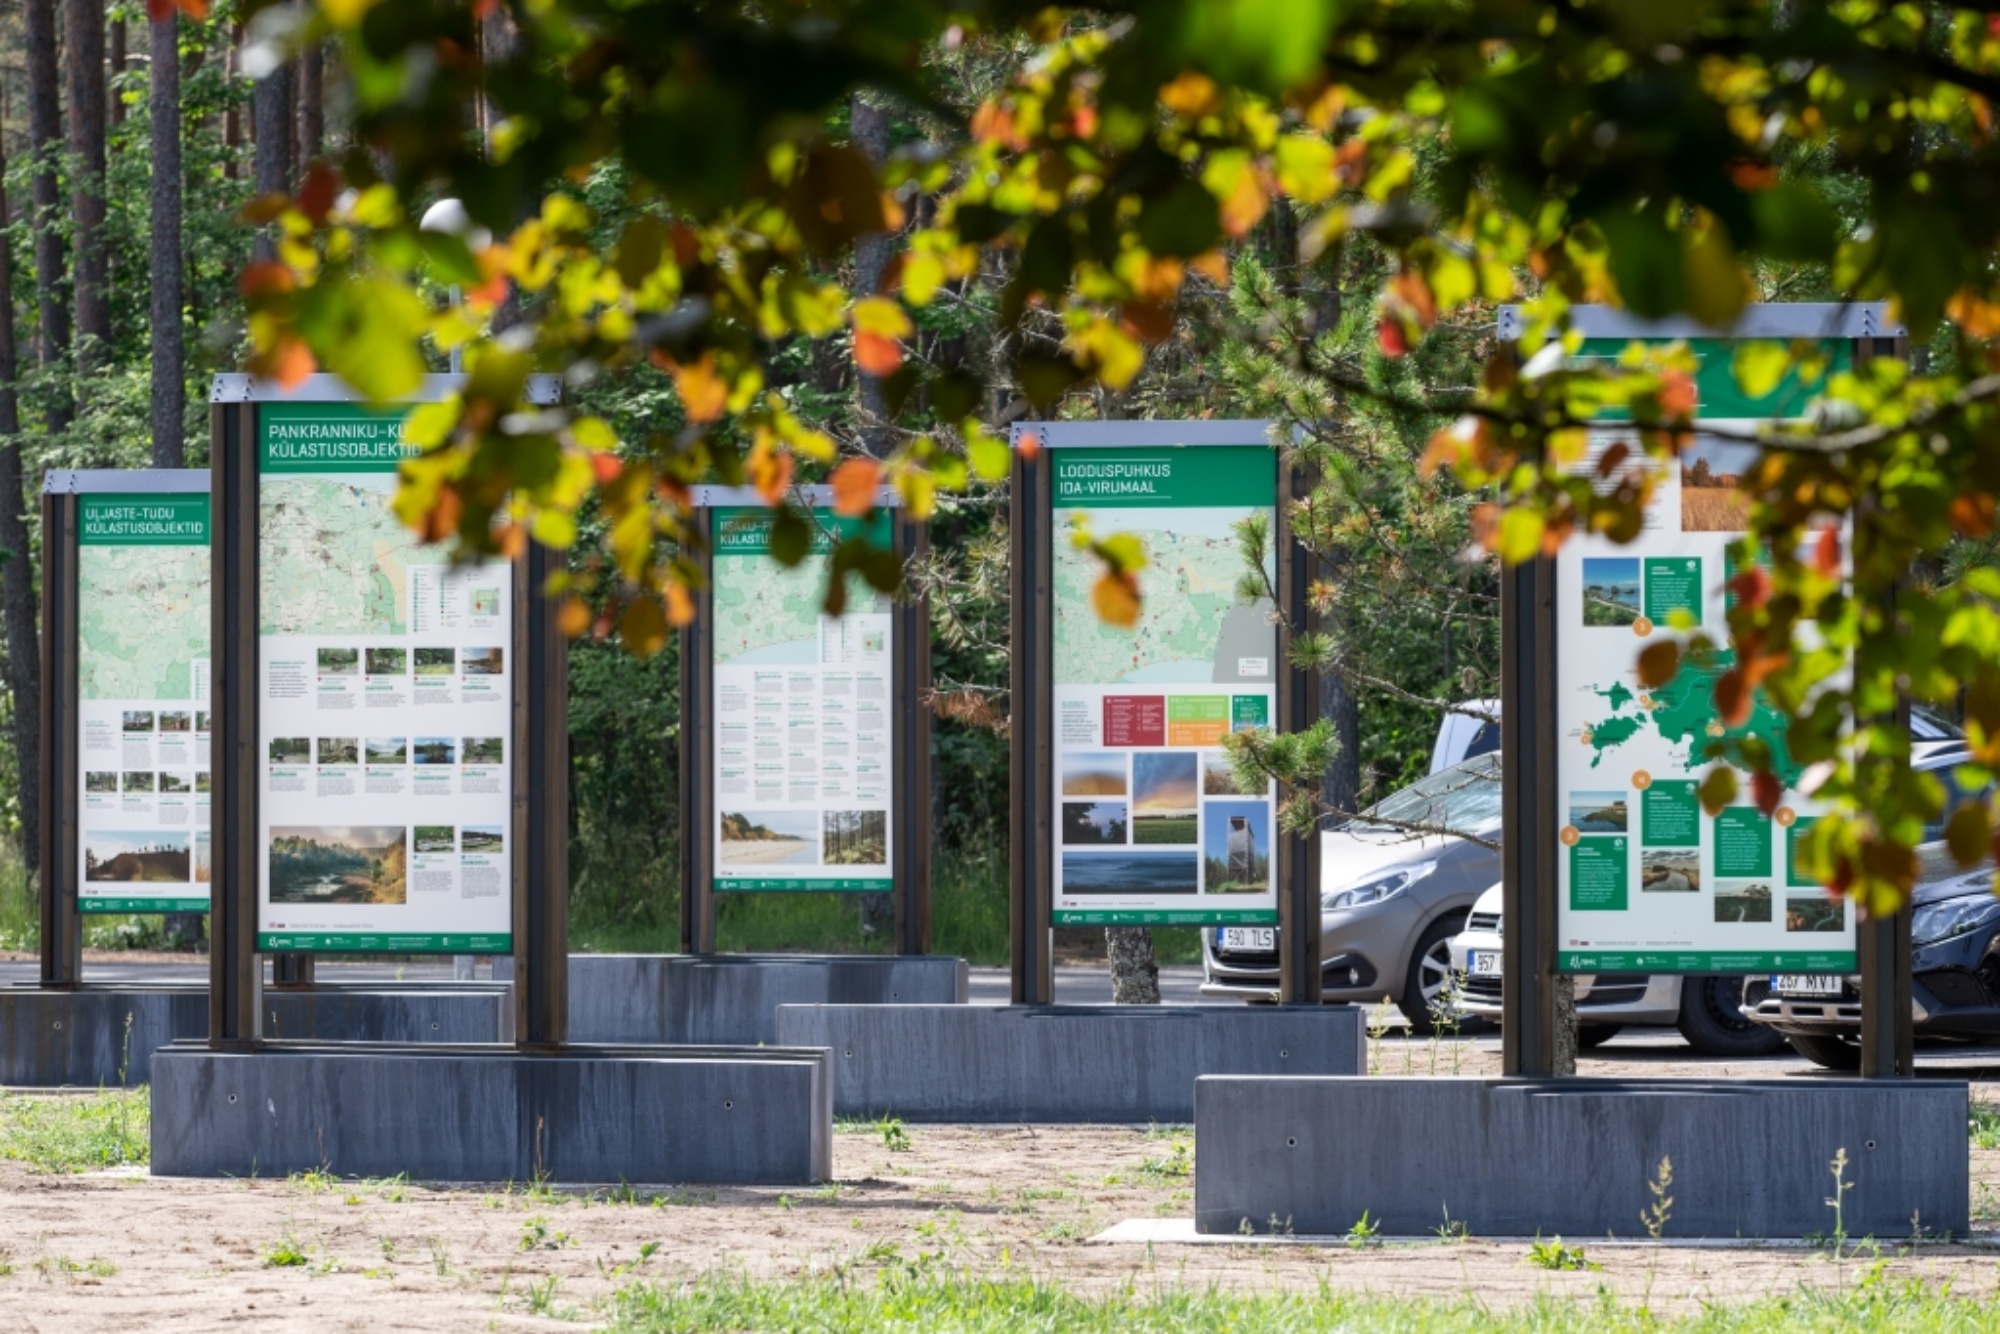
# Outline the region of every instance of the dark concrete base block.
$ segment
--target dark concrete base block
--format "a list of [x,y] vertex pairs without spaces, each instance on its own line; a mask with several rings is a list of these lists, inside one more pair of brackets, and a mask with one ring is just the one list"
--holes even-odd
[[166,1177],[280,1176],[320,1168],[340,1175],[450,1182],[552,1181],[568,1185],[811,1184],[831,1176],[831,1117],[827,1060],[823,1052],[578,1047],[547,1054],[458,1048],[286,1046],[224,1053],[186,1043],[159,1051],[153,1063],[152,1171]]
[[834,1103],[838,1115],[891,1115],[930,1122],[1187,1123],[1194,1115],[1194,1080],[1209,1074],[1353,1074],[1365,1069],[1366,1036],[1359,1011],[1349,1007],[1286,1009],[1241,1007],[788,1006],[779,1008],[778,1036],[782,1044],[830,1048],[835,1076]]
[[21,987],[0,988],[0,1085],[22,1087],[109,1086],[146,1083],[154,1051],[174,1040],[205,1033],[207,1020],[206,988],[159,986],[44,990]]
[[[511,987],[505,983],[454,982],[392,986],[324,984],[300,991],[266,988],[263,997],[263,1036],[268,1040],[314,1042],[369,1042],[455,1044],[511,1043],[515,1036]],[[205,1037],[205,1026],[189,1037]]]
[[[27,987],[0,988],[0,1085],[25,1087],[110,1086],[148,1082],[153,1054],[169,1042],[206,1037],[208,992],[200,984],[87,986],[72,990],[44,990]],[[267,1036],[302,1040],[455,1043],[501,1043],[513,1040],[511,995],[506,984],[416,984],[324,985],[306,991],[266,990],[262,1022]]]
[[569,962],[569,1017],[571,1038],[586,1043],[778,1043],[777,1008],[785,1004],[964,1004],[968,997],[968,973],[964,960],[937,956],[685,955],[572,955]]
[[[1227,1078],[1203,1078],[1196,1086],[1196,1229],[1212,1235],[1287,1226],[1298,1235],[1344,1235],[1364,1213],[1387,1235],[1426,1235],[1450,1220],[1478,1236],[1640,1237],[1663,1159],[1672,1161],[1668,1238],[1794,1238],[1833,1234],[1837,1217],[1827,1201],[1842,1195],[1841,1226],[1850,1237],[1966,1234],[1969,1229],[1968,1086],[1957,1081],[1881,1082],[1852,1079],[1750,1080],[1517,1080],[1462,1078]],[[1836,1190],[1833,1161],[1844,1150],[1844,1193]]]

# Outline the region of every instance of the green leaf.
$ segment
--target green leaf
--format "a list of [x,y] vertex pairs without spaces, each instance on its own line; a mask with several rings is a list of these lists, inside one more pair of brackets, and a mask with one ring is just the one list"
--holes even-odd
[[1221,239],[1220,206],[1215,197],[1197,181],[1183,178],[1165,194],[1149,202],[1140,218],[1137,230],[1143,244],[1155,255],[1185,258],[1201,254],[1215,247]]
[[1215,75],[1219,79],[1273,93],[1291,89],[1306,81],[1317,69],[1334,16],[1332,0],[1200,0],[1196,3],[1167,7],[1159,15],[1165,23],[1179,22],[1171,37],[1172,54],[1181,61]]
[[1697,791],[1698,798],[1703,808],[1712,817],[1734,801],[1738,792],[1738,781],[1735,771],[1725,766],[1718,766],[1710,771],[1702,780]]
[[773,557],[785,567],[796,567],[809,553],[812,537],[811,527],[796,511],[783,507],[776,512],[769,536],[769,549]]
[[1508,508],[1503,514],[1499,525],[1498,548],[1503,561],[1508,564],[1518,564],[1533,558],[1540,550],[1545,527],[1544,516],[1538,511],[1516,506]]
[[1784,345],[1771,342],[1748,342],[1739,346],[1734,358],[1734,374],[1739,386],[1747,397],[1753,400],[1763,399],[1777,389],[1790,366],[1790,353]]

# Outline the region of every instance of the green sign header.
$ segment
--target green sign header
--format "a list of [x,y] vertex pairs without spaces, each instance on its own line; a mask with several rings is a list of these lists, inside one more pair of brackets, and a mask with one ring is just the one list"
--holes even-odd
[[[1738,384],[1734,368],[1736,351],[1748,342],[1781,342],[1785,340],[1697,338],[1686,340],[1696,359],[1697,419],[1791,419],[1803,416],[1811,400],[1825,390],[1825,378],[1807,385],[1795,370],[1789,369],[1775,387],[1762,396],[1750,397]],[[1655,343],[1674,340],[1585,339],[1578,355],[1583,360],[1616,361],[1632,341]],[[1842,339],[1827,343],[1828,374],[1844,372],[1852,367],[1852,342]],[[1604,421],[1625,420],[1629,415],[1622,409],[1601,414]]]
[[260,469],[264,473],[395,472],[402,459],[420,452],[405,441],[403,430],[408,408],[378,409],[352,403],[274,403],[262,405],[259,412]]
[[79,499],[79,543],[85,545],[126,546],[206,546],[209,542],[209,496],[201,493],[80,495]]
[[[776,511],[763,507],[718,507],[713,511],[714,555],[768,557],[769,538]],[[815,511],[807,518],[812,530],[811,552],[817,554],[829,553],[833,546],[856,535],[864,535],[871,546],[887,550],[892,540],[891,518],[886,510],[878,508],[870,518],[841,516],[826,510]]]
[[1158,448],[1062,448],[1048,451],[1053,467],[1054,507],[1098,509],[1184,507],[1221,508],[1270,507],[1276,504],[1278,456],[1273,448],[1254,446],[1170,446]]

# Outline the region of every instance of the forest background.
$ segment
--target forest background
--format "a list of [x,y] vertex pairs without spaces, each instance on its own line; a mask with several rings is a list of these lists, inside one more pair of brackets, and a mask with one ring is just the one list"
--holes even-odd
[[[150,21],[144,5],[85,0],[17,0],[0,9],[0,574],[7,717],[0,729],[0,948],[33,949],[38,496],[47,469],[207,465],[207,378],[243,366],[247,341],[238,283],[257,241],[241,212],[254,197],[297,190],[314,163],[346,149],[352,102],[348,76],[331,48],[313,48],[260,84],[244,73],[244,29],[228,0],[201,17]],[[1356,810],[1424,772],[1443,708],[1496,694],[1497,566],[1472,543],[1473,492],[1417,467],[1426,441],[1472,391],[1491,343],[1491,307],[1455,311],[1411,356],[1383,356],[1373,301],[1395,261],[1364,240],[1316,263],[1300,259],[1299,215],[1281,198],[1230,247],[1226,282],[1190,276],[1172,333],[1145,346],[1143,366],[1121,392],[1099,386],[1067,396],[1061,413],[1078,419],[1263,417],[1312,425],[1318,439],[1326,653],[1321,706],[1336,741],[1320,797],[1333,812]],[[1007,700],[1005,482],[939,497],[931,563],[912,574],[931,593],[937,689],[932,827],[938,950],[996,963],[1006,954]],[[576,948],[672,950],[677,940],[676,639],[648,658],[629,653],[615,630],[574,643],[571,662],[572,936]],[[1003,321],[999,307],[1016,258],[1000,252],[918,314],[904,353],[915,364],[984,366],[980,417],[995,434],[1034,414],[1010,376],[1022,352],[1060,347],[1064,331],[1053,313]],[[912,413],[893,382],[866,373],[846,336],[784,343],[770,358],[772,381],[800,417],[854,454],[884,456],[906,440]],[[1034,54],[1027,41],[989,40],[940,51],[924,75],[958,125],[857,95],[826,129],[878,163],[896,148],[945,141]],[[725,897],[718,923],[723,949],[884,949],[888,934],[844,895]],[[681,425],[682,402],[668,373],[641,363],[598,378],[580,403],[631,442]],[[616,158],[568,185],[607,247],[632,218]],[[148,918],[94,918],[86,942],[97,947],[196,943],[191,923]],[[893,230],[859,241],[830,274],[853,291],[872,290],[897,258],[900,236]],[[1192,930],[1155,932],[1163,961],[1196,958]],[[1103,952],[1095,932],[1065,941],[1076,956]],[[587,512],[575,560],[598,546]],[[1296,372],[1306,347],[1325,376]],[[917,198],[906,226],[922,226],[926,201]],[[1326,387],[1343,380],[1366,388],[1348,397]]]

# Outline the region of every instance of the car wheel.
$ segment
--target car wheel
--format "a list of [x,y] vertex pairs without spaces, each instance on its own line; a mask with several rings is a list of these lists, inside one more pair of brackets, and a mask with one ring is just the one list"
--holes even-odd
[[1775,1030],[1741,1015],[1742,978],[1723,976],[1691,976],[1683,981],[1679,1019],[1675,1027],[1698,1054],[1720,1057],[1747,1057],[1771,1055],[1783,1051],[1785,1038]]
[[1580,1051],[1596,1048],[1623,1030],[1622,1025],[1612,1024],[1582,1024],[1577,1028],[1577,1046]]
[[[1427,1035],[1437,1030],[1436,1020],[1439,1007],[1449,1004],[1447,998],[1453,976],[1449,947],[1449,941],[1463,929],[1463,916],[1449,916],[1431,924],[1420,937],[1409,963],[1399,1008],[1408,1020],[1412,1034]],[[1468,1016],[1459,1020],[1460,1032],[1463,1026]]]
[[1830,1070],[1849,1072],[1859,1070],[1861,1053],[1859,1044],[1836,1035],[1822,1034],[1790,1034],[1785,1039],[1798,1053],[1817,1065]]

